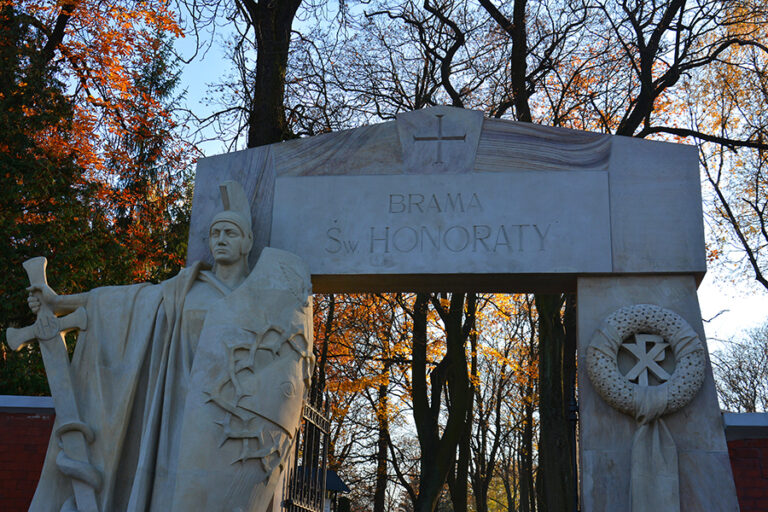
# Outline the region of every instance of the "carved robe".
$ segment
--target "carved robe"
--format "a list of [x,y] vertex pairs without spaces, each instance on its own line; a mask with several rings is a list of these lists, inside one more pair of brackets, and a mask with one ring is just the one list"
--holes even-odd
[[[88,330],[81,332],[70,368],[81,418],[96,435],[89,447],[89,461],[104,477],[97,495],[101,511],[265,511],[271,499],[297,429],[312,368],[312,328],[309,275],[301,259],[291,254],[267,248],[244,283],[232,291],[199,264],[183,270],[175,277],[160,284],[101,288],[90,291],[87,304]],[[48,512],[72,506],[72,484],[57,468],[58,447],[55,424],[41,478],[30,511]]]

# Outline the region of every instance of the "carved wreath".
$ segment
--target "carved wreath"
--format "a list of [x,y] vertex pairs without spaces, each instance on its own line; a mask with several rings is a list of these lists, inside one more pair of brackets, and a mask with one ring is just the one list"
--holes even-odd
[[619,309],[608,317],[594,335],[587,350],[587,372],[597,391],[608,404],[620,411],[634,417],[638,415],[641,405],[642,387],[648,388],[645,384],[632,382],[629,376],[621,373],[618,363],[618,354],[624,342],[633,335],[657,335],[664,339],[662,349],[668,346],[675,358],[675,369],[659,386],[666,387],[666,405],[662,414],[666,415],[681,409],[693,399],[703,384],[705,375],[706,359],[704,345],[688,323],[676,313],[655,305],[641,304]]

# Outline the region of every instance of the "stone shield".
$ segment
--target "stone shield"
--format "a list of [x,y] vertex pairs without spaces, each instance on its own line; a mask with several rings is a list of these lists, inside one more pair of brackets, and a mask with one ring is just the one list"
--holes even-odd
[[267,248],[263,252],[255,268],[243,284],[209,310],[204,323],[190,377],[185,409],[172,510],[227,511],[262,511],[267,508],[289,456],[299,423],[313,365],[312,342],[311,286],[307,268],[299,258],[287,252]]

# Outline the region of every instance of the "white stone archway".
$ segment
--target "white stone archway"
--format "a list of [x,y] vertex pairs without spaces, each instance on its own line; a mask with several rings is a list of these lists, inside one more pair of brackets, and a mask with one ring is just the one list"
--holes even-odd
[[[345,292],[441,289],[510,292],[535,291],[576,291],[578,304],[581,499],[583,512],[630,511],[630,457],[636,421],[612,408],[597,394],[585,372],[584,357],[588,344],[605,318],[621,307],[649,303],[677,313],[705,340],[696,291],[706,268],[698,158],[694,147],[483,118],[480,112],[440,107],[402,114],[394,121],[207,158],[198,163],[187,262],[207,258],[207,226],[217,206],[218,183],[231,178],[243,184],[252,201],[257,258],[261,248],[271,246],[297,253],[309,264],[315,292]],[[708,362],[703,386],[690,404],[665,418],[678,452],[680,508],[684,512],[739,510],[711,371]]]

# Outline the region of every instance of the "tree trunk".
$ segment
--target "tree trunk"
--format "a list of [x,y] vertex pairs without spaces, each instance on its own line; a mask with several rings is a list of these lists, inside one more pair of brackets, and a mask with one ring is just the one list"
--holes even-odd
[[[464,294],[454,293],[450,299],[450,306],[447,311],[436,298],[433,303],[445,325],[446,353],[430,374],[430,386],[427,385],[427,307],[431,296],[427,294],[417,294],[413,314],[413,354],[412,363],[413,415],[421,451],[418,495],[414,502],[414,512],[433,512],[437,504],[449,474],[455,467],[457,448],[464,435],[473,400],[473,395],[467,370],[466,341],[474,325],[476,298],[474,294],[467,295],[467,322],[463,323],[465,298]],[[442,396],[445,392],[448,398],[447,417],[444,427],[440,428]]]
[[525,413],[522,438],[521,440],[520,461],[519,481],[520,495],[520,512],[536,512],[535,504],[536,500],[533,473],[533,415],[534,409],[532,401],[533,399],[533,384],[526,386],[526,394],[531,398],[526,403],[524,409]]
[[[429,298],[427,294],[417,294],[413,312],[412,359],[413,387],[413,411],[421,452],[418,492],[414,504],[414,512],[432,512],[438,500],[445,478],[439,479],[438,475],[444,468],[437,468],[438,438],[437,424],[432,424],[432,417],[427,395],[427,315]],[[438,378],[436,369],[434,370],[432,384],[434,388]],[[431,454],[430,465],[426,463],[427,454]]]
[[550,512],[572,512],[574,481],[571,461],[571,435],[568,417],[568,403],[571,397],[566,397],[566,388],[569,384],[569,379],[564,370],[566,339],[566,335],[560,311],[563,304],[563,297],[559,295],[537,295],[535,299],[539,317],[539,348],[540,360],[539,377],[540,401],[539,405],[540,417],[539,462],[538,474],[539,484],[537,491],[540,510]]
[[252,98],[253,102],[249,107],[247,146],[254,147],[274,143],[290,138],[291,134],[286,120],[284,103],[286,74],[292,23],[301,0],[241,0],[241,4],[247,12],[256,35],[257,51],[256,73]]
[[[469,465],[472,454],[470,442],[471,443],[473,423],[474,402],[475,394],[473,388],[471,391],[471,401],[468,409],[466,413],[466,424],[464,428],[464,433],[458,447],[458,456],[456,460],[455,470],[450,487],[451,500],[453,508],[453,512],[467,512],[468,508],[468,501]],[[477,345],[477,335],[473,325],[472,330],[469,336],[471,359],[470,370],[473,378],[477,378],[477,359],[476,355]]]
[[[571,495],[561,493],[562,489],[571,488],[572,465],[562,463],[571,457],[559,458],[557,443],[563,443],[564,448],[569,447],[569,426],[564,392],[563,353],[564,336],[560,314],[558,297],[536,295],[535,299],[537,306],[542,305],[539,309],[540,325],[546,325],[546,332],[540,328],[540,347],[544,347],[540,353],[540,424],[539,465],[537,479],[540,510],[548,512],[567,511],[559,506],[561,502],[570,503]],[[508,35],[512,43],[510,58],[510,86],[513,98],[506,103],[514,105],[517,121],[533,122],[529,102],[530,92],[527,71],[527,61],[529,54],[527,43],[527,0],[515,0],[512,9],[512,19],[507,18],[490,0],[479,0],[482,6]],[[521,510],[528,512],[528,492],[531,488],[524,479],[532,481],[532,453],[525,452],[521,461]],[[532,438],[527,429],[532,427],[532,419],[526,415],[524,451],[528,449],[528,443]],[[533,493],[530,504],[531,512],[535,509]],[[558,339],[551,338],[557,327],[559,331]]]
[[[388,386],[386,382],[380,385],[378,389],[378,433],[376,459],[377,462],[373,512],[386,512],[386,490],[388,478],[387,477],[387,458],[389,426],[388,417]],[[388,374],[389,370],[387,365],[384,372]]]
[[565,333],[563,359],[564,404],[566,408],[566,416],[568,420],[568,444],[567,451],[562,454],[567,460],[562,462],[564,473],[564,484],[571,490],[568,496],[570,500],[570,511],[578,512],[578,476],[576,472],[576,462],[578,456],[576,452],[576,439],[577,405],[575,392],[577,363],[576,359],[577,345],[577,318],[576,313],[577,309],[575,293],[571,293],[566,296],[565,309],[563,319]]

